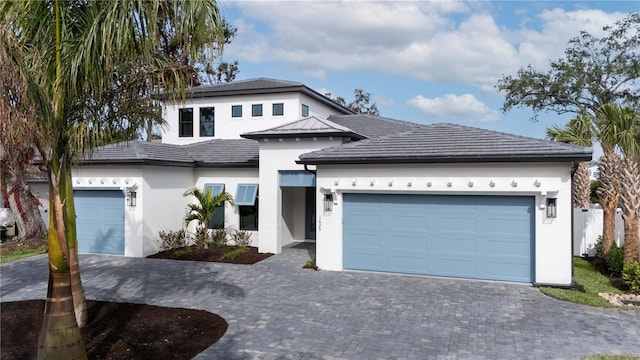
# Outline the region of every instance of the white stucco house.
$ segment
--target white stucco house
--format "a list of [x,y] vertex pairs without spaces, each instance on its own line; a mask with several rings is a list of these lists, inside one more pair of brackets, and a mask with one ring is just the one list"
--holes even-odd
[[80,251],[140,257],[158,252],[158,232],[180,229],[188,200],[181,193],[193,186],[234,194],[236,205],[220,211],[210,227],[224,227],[230,233],[237,229],[251,231],[253,244],[262,252],[279,253],[285,245],[299,241],[315,242],[318,268],[329,270],[361,270],[472,278],[542,284],[569,285],[572,281],[572,241],[571,174],[576,161],[591,160],[591,149],[453,124],[425,125],[366,115],[358,115],[300,83],[268,79],[254,79],[192,89],[185,103],[166,103],[166,126],[162,143],[133,142],[101,148],[72,172],[75,192]]

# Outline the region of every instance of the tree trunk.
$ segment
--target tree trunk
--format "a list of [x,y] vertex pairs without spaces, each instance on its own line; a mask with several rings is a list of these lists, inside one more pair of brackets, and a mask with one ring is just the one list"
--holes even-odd
[[590,188],[590,178],[589,162],[580,162],[574,174],[573,199],[573,208],[585,208],[589,206],[591,189]]
[[48,237],[49,249],[48,253],[49,265],[49,281],[47,291],[47,299],[45,307],[44,318],[38,342],[37,359],[61,359],[87,359],[86,353],[79,328],[76,321],[71,290],[70,269],[68,265],[68,249],[65,237],[63,215],[63,206],[60,196],[58,176],[52,176],[53,170],[50,170],[50,199],[51,207]]
[[87,312],[86,299],[81,279],[78,258],[77,236],[76,225],[76,217],[73,194],[72,179],[70,171],[65,171],[64,182],[65,216],[67,243],[69,247],[69,260],[70,272],[71,288],[77,325],[81,328],[87,325]]
[[598,164],[600,184],[597,191],[603,211],[603,251],[605,256],[608,254],[615,240],[615,215],[618,204],[619,196],[619,190],[620,178],[619,173],[620,165],[620,161],[618,157],[612,149],[606,149],[603,156],[600,157]]
[[3,200],[7,201],[6,206],[10,208],[14,219],[17,225],[20,238],[44,238],[46,233],[46,227],[39,210],[40,202],[31,192],[24,176],[25,168],[30,164],[10,164],[10,158],[6,158],[3,162],[2,177],[2,184],[1,188]]
[[640,216],[640,168],[637,161],[630,156],[626,155],[624,161],[624,167],[622,172],[621,191],[621,203],[625,234],[624,239],[625,260],[638,260],[639,256],[638,251],[639,246],[638,241],[639,236],[638,219]]

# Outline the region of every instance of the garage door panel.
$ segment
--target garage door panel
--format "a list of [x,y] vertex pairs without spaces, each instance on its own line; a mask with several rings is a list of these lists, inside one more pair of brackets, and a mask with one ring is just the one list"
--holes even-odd
[[124,196],[121,190],[76,190],[74,193],[74,203],[77,217],[76,221],[78,238],[78,251],[84,253],[90,253],[113,254],[124,255]]
[[[344,194],[344,267],[348,269],[372,270],[526,282],[532,282],[533,217],[534,197],[415,195],[362,194]],[[373,220],[367,216],[374,207],[379,216]],[[376,229],[362,237],[362,226]],[[367,248],[365,242],[369,242],[377,246]],[[367,260],[353,261],[365,255]],[[378,257],[371,250],[380,252]]]

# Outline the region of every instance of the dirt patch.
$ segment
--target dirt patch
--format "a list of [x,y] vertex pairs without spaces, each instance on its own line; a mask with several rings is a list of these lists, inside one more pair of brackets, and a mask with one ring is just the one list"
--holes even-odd
[[254,264],[267,258],[274,255],[271,253],[259,253],[257,247],[249,247],[247,251],[231,259],[220,259],[223,255],[234,249],[234,247],[225,246],[211,247],[208,249],[199,248],[195,246],[193,246],[167,250],[148,256],[148,258],[169,259],[178,260],[213,262],[218,262],[238,264]]
[[3,241],[5,242],[0,243],[0,256],[4,256],[9,254],[20,250],[33,249],[47,249],[47,238],[36,238],[22,239],[14,238],[14,239]]
[[[219,340],[226,332],[228,325],[226,321],[218,315],[204,311],[179,308],[168,308],[142,304],[119,303],[95,301],[87,301],[89,324],[81,330],[82,335],[89,359],[146,359],[167,360],[188,359],[192,358]],[[0,339],[0,359],[32,359],[36,355],[38,336],[43,321],[44,300],[25,301],[1,303],[2,310],[0,316],[2,327],[2,335]]]

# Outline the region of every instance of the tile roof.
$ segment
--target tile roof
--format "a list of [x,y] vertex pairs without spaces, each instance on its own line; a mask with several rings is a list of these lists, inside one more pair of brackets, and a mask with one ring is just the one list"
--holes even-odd
[[137,164],[183,166],[192,167],[198,166],[209,167],[222,167],[226,166],[245,167],[257,167],[258,159],[258,146],[256,141],[241,139],[216,139],[203,142],[185,145],[145,142],[137,140],[121,143],[107,145],[96,149],[79,162],[84,165],[97,164]]
[[398,163],[421,163],[480,162],[561,161],[571,161],[576,160],[585,161],[591,159],[592,150],[588,148],[555,142],[460,125],[444,123],[418,126],[407,131],[385,136],[354,142],[301,155],[298,163],[309,164]]
[[227,167],[258,167],[259,150],[257,141],[242,139],[214,139],[208,141],[191,144],[183,146],[189,153],[198,166]]
[[357,133],[346,127],[328,120],[312,116],[264,130],[246,133],[240,136],[249,139],[275,138],[278,137],[297,137],[334,136],[349,137],[357,140],[367,138]]
[[328,120],[348,128],[357,133],[370,138],[388,135],[401,132],[408,131],[415,128],[425,126],[415,123],[382,117],[371,115],[357,114],[355,115],[333,115],[328,117]]
[[265,78],[256,78],[254,79],[242,80],[224,83],[200,86],[190,88],[189,92],[195,95],[203,93],[212,93],[234,91],[261,90],[297,87],[303,87],[304,84],[297,82]]
[[169,164],[187,166],[192,166],[193,161],[187,151],[180,145],[174,145],[134,140],[132,141],[106,145],[95,149],[81,160],[81,164],[114,163],[122,163]]

